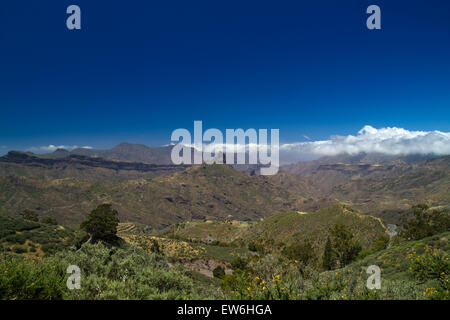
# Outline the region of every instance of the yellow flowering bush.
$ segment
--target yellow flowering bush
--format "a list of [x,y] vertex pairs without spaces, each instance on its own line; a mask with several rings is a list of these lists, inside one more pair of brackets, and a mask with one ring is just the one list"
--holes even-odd
[[431,286],[425,289],[423,293],[427,298],[434,299],[443,299],[448,300],[450,297],[449,293],[450,287],[449,281],[450,265],[449,254],[442,250],[438,249],[433,249],[426,246],[424,254],[419,255],[413,249],[409,255],[410,262],[409,271],[418,281],[423,282],[430,281],[435,284],[435,286]]

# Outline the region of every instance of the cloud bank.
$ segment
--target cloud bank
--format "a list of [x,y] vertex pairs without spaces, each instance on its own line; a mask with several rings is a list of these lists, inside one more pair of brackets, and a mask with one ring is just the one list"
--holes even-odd
[[432,131],[410,131],[402,128],[390,127],[377,129],[366,124],[356,135],[340,136],[333,136],[328,140],[321,141],[301,142],[280,145],[280,151],[290,153],[321,156],[331,156],[341,154],[349,154],[354,155],[362,152],[369,153],[380,153],[390,155],[428,154],[443,155],[450,155],[450,132]]
[[[376,153],[393,156],[420,155],[450,155],[450,132],[432,131],[411,131],[401,128],[393,127],[389,127],[377,129],[369,125],[365,125],[356,135],[338,136],[340,135],[331,136],[329,140],[315,141],[308,141],[280,144],[279,147],[280,161],[283,163],[290,163],[298,161],[313,160],[325,156],[333,156],[341,154],[355,155],[361,153]],[[202,147],[204,151],[217,153],[228,149],[226,147],[232,147],[238,153],[243,153],[252,150],[257,150],[263,146],[261,145],[249,143],[245,144],[229,145],[228,146],[227,142],[214,144],[203,143]],[[276,150],[277,146],[267,145],[268,149]],[[195,144],[185,144],[186,146],[196,148]],[[304,136],[305,140],[310,137]]]
[[67,145],[60,145],[56,146],[51,144],[47,146],[33,147],[32,147],[26,150],[28,151],[40,153],[51,152],[57,151],[55,150],[59,149],[63,149],[71,151],[72,150],[78,148],[92,149],[92,147],[88,146],[84,146],[80,147],[76,145],[71,146]]

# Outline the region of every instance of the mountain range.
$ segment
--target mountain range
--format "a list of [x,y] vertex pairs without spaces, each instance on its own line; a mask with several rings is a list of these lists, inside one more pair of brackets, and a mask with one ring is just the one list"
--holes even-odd
[[91,157],[98,157],[106,159],[125,161],[158,164],[172,164],[171,159],[171,151],[174,146],[150,147],[140,144],[133,144],[124,142],[110,149],[103,150],[86,148],[77,148],[70,151],[63,149],[58,149],[52,153],[37,155],[37,156],[45,158],[64,158],[71,155],[77,155]]
[[313,211],[340,203],[354,208],[362,213],[382,217],[387,223],[395,223],[400,213],[408,209],[413,203],[424,202],[430,205],[449,205],[450,198],[450,156],[417,156],[397,157],[374,154],[343,155],[282,166],[278,174],[271,176],[260,176],[248,167],[236,169],[228,165],[177,166],[170,163],[171,146],[154,148],[126,143],[122,143],[110,150],[76,149],[69,151],[59,149],[52,153],[42,155],[13,151],[0,158],[0,214],[16,216],[24,209],[36,210],[40,216],[50,216],[62,223],[79,223],[96,205],[106,202],[112,203],[118,210],[122,220],[142,223],[155,228],[161,228],[188,219],[216,219],[257,220],[277,213],[289,211]]

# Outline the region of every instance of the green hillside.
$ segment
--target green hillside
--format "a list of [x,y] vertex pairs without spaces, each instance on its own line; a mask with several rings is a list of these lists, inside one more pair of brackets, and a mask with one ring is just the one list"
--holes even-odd
[[[375,265],[381,268],[381,289],[372,294],[372,298],[381,299],[428,299],[441,298],[450,299],[449,289],[450,271],[450,245],[449,241],[450,231],[415,241],[402,242],[389,248],[368,256],[342,269],[324,274],[324,276],[333,276],[342,278],[349,285],[345,290],[347,296],[354,294],[360,289],[364,287],[364,281],[369,276],[366,271],[368,266]],[[439,288],[441,288],[441,297],[437,297]]]
[[336,205],[313,212],[288,212],[274,215],[266,218],[249,229],[249,231],[243,235],[243,239],[247,242],[262,243],[268,242],[289,244],[308,240],[312,240],[315,247],[322,248],[328,236],[328,228],[336,224],[342,224],[348,227],[354,235],[357,240],[365,247],[369,247],[380,235],[386,234],[386,229],[380,219],[370,216],[362,215],[348,207],[341,205]]
[[[0,293],[9,298],[71,299],[86,298],[91,299],[164,298],[165,282],[171,288],[166,297],[178,298],[277,299],[448,299],[450,261],[449,231],[414,241],[405,241],[397,237],[392,239],[388,249],[374,249],[375,240],[387,231],[378,218],[361,215],[342,204],[313,212],[289,212],[272,216],[256,223],[233,221],[190,221],[175,226],[173,235],[168,227],[157,236],[149,234],[145,226],[133,223],[119,223],[117,235],[124,240],[111,245],[95,244],[83,244],[80,250],[76,250],[87,238],[85,233],[76,229],[4,216],[0,216],[0,270],[1,276]],[[371,248],[374,253],[352,257],[353,261],[341,268],[325,272],[322,265],[324,239],[329,235],[329,226],[343,225],[364,248]],[[73,293],[65,288],[66,274],[65,269],[70,261],[81,263],[90,281],[82,291]],[[315,256],[310,259],[297,261],[295,257],[286,254],[284,249],[311,239],[314,245],[308,255]],[[376,290],[366,288],[367,268],[372,265],[380,266],[382,289]],[[105,284],[99,289],[95,281],[97,274],[91,271],[98,270]],[[215,271],[221,268],[226,272],[219,280],[215,276]],[[132,279],[124,279],[124,270],[133,270]],[[251,250],[251,243],[262,246],[263,250]],[[145,280],[153,276],[160,280],[156,282]],[[121,281],[127,282],[131,286],[126,290]],[[145,288],[145,293],[135,288]]]
[[[287,261],[281,257],[261,256],[248,260],[247,265],[243,271],[238,270],[232,275],[227,275],[220,284],[225,298],[238,299],[253,299],[328,300],[410,300],[430,299],[445,300],[450,299],[450,258],[449,231],[416,241],[402,242],[351,263],[343,268],[324,272],[307,266],[306,268],[299,263]],[[380,268],[380,278],[381,282],[379,288],[367,287],[368,279],[371,273],[366,272],[370,266],[376,266]]]
[[209,218],[218,219],[253,220],[291,209],[294,201],[290,194],[264,176],[250,176],[225,165],[205,165],[188,168],[184,171],[152,178],[121,181],[98,181],[75,178],[56,179],[19,176],[15,175],[0,176],[0,214],[16,215],[25,209],[36,210],[40,216],[50,216],[65,224],[78,224],[92,208],[102,203],[111,203],[119,211],[121,220],[137,222],[156,228],[167,226],[184,220]]
[[46,224],[17,218],[13,218],[4,216],[0,216],[0,251],[6,252],[12,254],[30,257],[41,257],[79,244],[86,235],[83,231],[67,227]]
[[205,243],[231,243],[234,241],[242,238],[250,227],[257,222],[246,221],[226,220],[189,220],[168,227],[159,232],[160,235],[175,238],[185,239],[195,241],[199,241]]

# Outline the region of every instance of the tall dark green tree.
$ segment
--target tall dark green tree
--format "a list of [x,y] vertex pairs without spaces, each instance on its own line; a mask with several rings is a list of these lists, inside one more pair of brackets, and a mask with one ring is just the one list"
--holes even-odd
[[112,208],[111,204],[101,204],[96,209],[92,210],[87,219],[81,223],[80,227],[85,230],[91,237],[91,242],[95,242],[101,240],[108,242],[116,239],[117,228],[119,221],[118,216],[118,212]]
[[326,270],[331,270],[334,268],[336,259],[335,256],[335,254],[333,250],[332,245],[330,238],[331,237],[327,237],[327,241],[325,247],[322,263],[323,268]]

